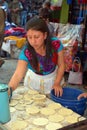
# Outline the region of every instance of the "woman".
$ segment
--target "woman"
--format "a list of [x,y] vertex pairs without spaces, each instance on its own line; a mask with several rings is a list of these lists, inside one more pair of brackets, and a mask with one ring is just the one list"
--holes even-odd
[[[24,84],[24,86],[29,87],[38,91],[40,91],[41,87],[42,84],[43,86],[43,90],[45,94],[46,94],[50,93],[51,89],[54,89],[56,97],[57,96],[62,95],[63,91],[61,86],[61,82],[63,84],[64,82],[62,81],[64,73],[65,66],[64,65],[63,46],[59,40],[55,37],[50,37],[50,35],[48,27],[45,21],[42,19],[38,17],[34,17],[28,21],[26,25],[27,37],[27,43],[24,47],[19,56],[18,64],[16,70],[11,79],[9,83],[9,86],[14,90],[16,89],[19,83],[25,75]],[[28,71],[27,69],[28,67]],[[26,72],[27,70],[27,74]]]

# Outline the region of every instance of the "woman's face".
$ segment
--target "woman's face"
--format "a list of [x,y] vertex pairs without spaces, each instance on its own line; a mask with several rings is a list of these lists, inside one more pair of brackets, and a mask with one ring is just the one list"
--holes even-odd
[[45,32],[44,34],[43,32],[30,29],[27,31],[27,39],[30,44],[36,51],[44,47],[44,41],[47,37],[47,33]]

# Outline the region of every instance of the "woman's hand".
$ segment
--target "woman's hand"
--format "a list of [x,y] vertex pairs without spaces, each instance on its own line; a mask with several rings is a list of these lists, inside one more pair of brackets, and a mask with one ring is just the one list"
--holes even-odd
[[63,92],[63,90],[61,86],[59,85],[53,85],[52,89],[54,89],[55,95],[55,96],[59,97],[57,96],[62,96]]
[[79,101],[82,97],[87,98],[87,93],[84,93],[80,94],[77,98]]

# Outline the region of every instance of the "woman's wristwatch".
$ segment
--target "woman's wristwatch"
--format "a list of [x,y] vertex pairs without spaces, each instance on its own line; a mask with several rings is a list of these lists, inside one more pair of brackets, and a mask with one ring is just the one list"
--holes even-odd
[[11,101],[12,95],[12,91],[13,93],[12,87],[9,86],[9,92],[10,90],[9,99],[9,103]]

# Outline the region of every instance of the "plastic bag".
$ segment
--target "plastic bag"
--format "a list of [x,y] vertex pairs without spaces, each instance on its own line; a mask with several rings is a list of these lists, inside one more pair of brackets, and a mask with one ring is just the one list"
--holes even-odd
[[[68,83],[72,84],[76,84],[81,85],[82,83],[83,75],[82,71],[80,71],[81,66],[81,62],[79,58],[80,57],[76,57],[73,62],[72,69],[69,73],[68,82]],[[78,62],[79,66],[79,67],[78,71],[74,71],[74,68],[73,68],[75,63]]]

